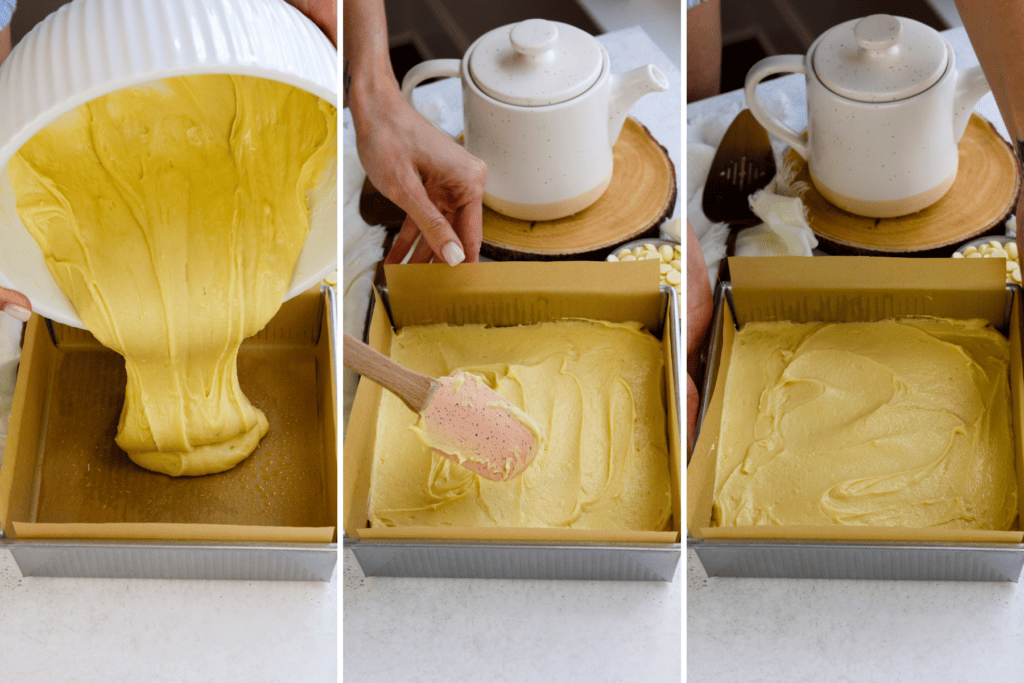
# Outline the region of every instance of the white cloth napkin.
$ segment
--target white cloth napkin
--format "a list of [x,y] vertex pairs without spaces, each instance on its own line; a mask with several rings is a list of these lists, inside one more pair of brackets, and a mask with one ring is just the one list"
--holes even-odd
[[[369,226],[359,214],[359,201],[365,176],[355,148],[355,136],[349,111],[344,111],[343,148],[343,284],[343,330],[360,340],[363,336],[376,266],[383,257],[383,245],[386,233],[382,226]],[[358,380],[357,374],[345,368],[343,378],[343,424],[346,428]]]
[[0,464],[2,464],[14,391],[20,359],[20,340],[23,327],[23,323],[5,314],[0,314]]
[[806,183],[792,183],[794,169],[781,166],[775,177],[766,187],[750,196],[749,203],[752,212],[764,222],[737,233],[735,252],[737,256],[775,256],[786,255],[813,256],[812,251],[819,243],[808,223],[807,210],[800,196],[808,189]]
[[[687,217],[699,240],[709,271],[709,278],[713,287],[721,260],[726,255],[727,224],[713,223],[703,214],[702,199],[708,173],[716,151],[730,124],[745,105],[743,93],[738,91],[734,98],[713,111],[704,112],[687,121]],[[817,242],[806,220],[806,211],[798,196],[801,188],[793,186],[784,174],[780,172],[768,187],[751,197],[751,209],[765,222],[737,234],[737,255],[774,255],[791,254],[810,255]],[[772,90],[761,93],[764,107],[789,125],[798,125],[801,103],[786,92]],[[771,137],[777,167],[781,170],[785,144]]]

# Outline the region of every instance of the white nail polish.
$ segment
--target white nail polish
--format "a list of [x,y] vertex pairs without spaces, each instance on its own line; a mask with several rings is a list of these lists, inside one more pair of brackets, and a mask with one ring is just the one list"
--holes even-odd
[[2,307],[3,312],[23,322],[27,322],[31,316],[31,311],[13,303],[8,303]]
[[453,266],[465,261],[465,254],[461,247],[456,242],[452,241],[446,244],[442,249],[442,254],[449,265]]

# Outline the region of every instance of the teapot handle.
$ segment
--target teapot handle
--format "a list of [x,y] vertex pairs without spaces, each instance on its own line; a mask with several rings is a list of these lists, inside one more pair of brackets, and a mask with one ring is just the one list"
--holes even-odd
[[745,80],[745,93],[747,105],[756,120],[775,136],[789,145],[804,159],[808,160],[808,145],[803,137],[775,116],[764,109],[756,93],[756,85],[769,76],[776,73],[806,73],[805,58],[801,55],[779,55],[765,58],[756,63],[749,71]]
[[452,77],[461,78],[461,59],[436,59],[419,63],[412,67],[404,76],[401,86],[401,93],[413,108],[417,110],[413,97],[413,91],[415,87],[425,80],[433,78],[446,77]]

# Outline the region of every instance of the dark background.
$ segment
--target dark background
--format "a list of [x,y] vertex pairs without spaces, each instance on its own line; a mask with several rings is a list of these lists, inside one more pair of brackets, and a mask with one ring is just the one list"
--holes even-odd
[[[721,0],[723,44],[722,92],[742,87],[747,70],[758,60],[770,54],[804,54],[815,38],[829,28],[844,21],[877,13],[890,13],[915,19],[941,31],[950,27],[926,0],[897,1],[891,0]],[[603,32],[577,0],[517,0],[511,3],[486,0],[385,0],[393,64],[399,81],[408,69],[419,61],[442,58],[461,58],[472,41],[492,28],[530,18],[543,17],[568,23],[595,35]],[[12,21],[12,41],[15,45],[32,27],[48,14],[71,0],[21,0]]]
[[418,62],[430,59],[461,58],[474,40],[488,31],[504,25],[532,18],[542,18],[567,23],[595,35],[603,32],[584,9],[574,0],[517,0],[513,2],[482,0],[385,0],[392,64],[400,82],[406,71]]
[[926,0],[917,0],[898,2],[891,0],[721,0],[723,44],[722,92],[742,88],[747,71],[755,63],[766,56],[781,54],[805,54],[814,40],[828,29],[845,21],[879,13],[886,13],[914,19],[941,31],[950,27]]

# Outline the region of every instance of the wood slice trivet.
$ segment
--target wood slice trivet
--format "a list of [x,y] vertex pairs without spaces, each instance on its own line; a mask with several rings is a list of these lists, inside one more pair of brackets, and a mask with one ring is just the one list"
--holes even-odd
[[631,240],[659,236],[659,227],[673,210],[676,194],[675,168],[667,152],[642,124],[628,117],[614,147],[613,175],[607,190],[593,205],[571,216],[551,221],[524,221],[504,216],[484,207],[482,254],[496,260],[518,260],[603,259],[618,245]]
[[794,165],[797,180],[805,183],[811,188],[801,197],[808,209],[810,226],[818,238],[824,251],[837,254],[880,255],[948,256],[957,246],[970,239],[994,232],[1014,210],[1021,185],[1017,163],[1011,148],[989,122],[973,113],[959,145],[959,167],[957,177],[947,194],[934,204],[916,213],[901,217],[877,219],[854,215],[832,205],[820,195],[811,182],[806,162],[792,148],[786,152],[786,163]]

